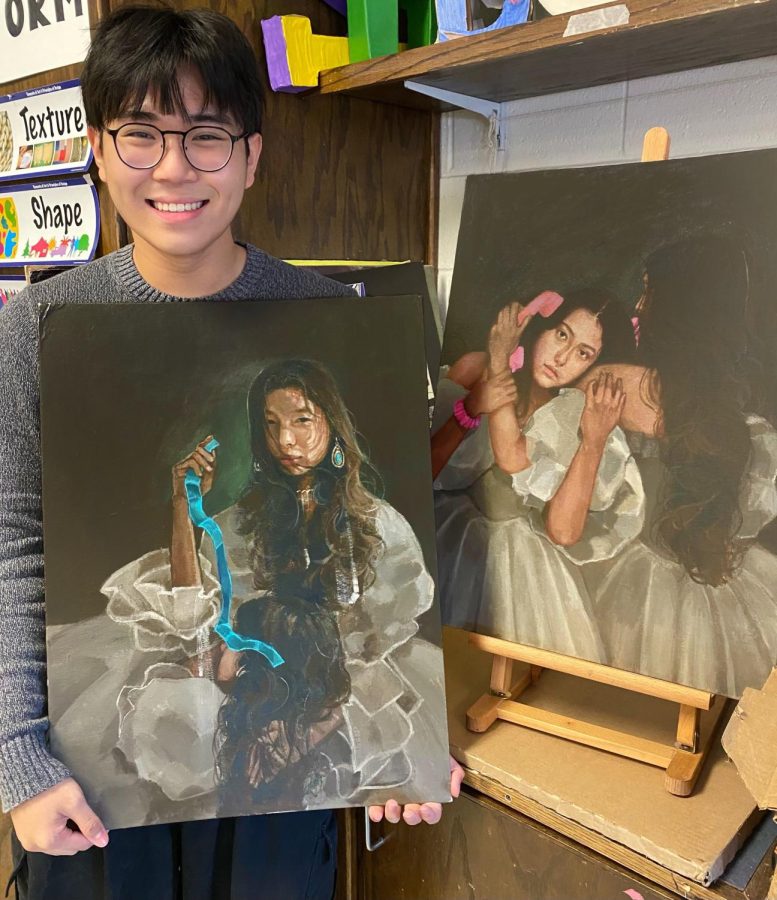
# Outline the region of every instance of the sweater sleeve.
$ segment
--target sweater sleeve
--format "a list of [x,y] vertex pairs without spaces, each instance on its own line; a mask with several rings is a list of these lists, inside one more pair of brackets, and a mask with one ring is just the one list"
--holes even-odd
[[70,774],[65,766],[50,755],[47,746],[46,669],[43,570],[43,546],[37,340],[37,313],[34,290],[23,290],[0,313],[0,511],[0,797],[5,811],[60,782]]

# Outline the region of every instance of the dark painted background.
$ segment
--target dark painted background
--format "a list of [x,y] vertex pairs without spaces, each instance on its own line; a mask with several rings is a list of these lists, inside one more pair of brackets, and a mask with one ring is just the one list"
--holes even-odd
[[[41,384],[47,620],[50,625],[76,621],[102,611],[106,604],[98,588],[114,570],[150,550],[169,545],[170,469],[203,437],[213,432],[219,440],[217,480],[204,502],[212,514],[231,504],[241,494],[251,463],[245,407],[248,387],[265,359],[294,355],[318,359],[330,368],[363,438],[362,444],[384,481],[384,497],[408,519],[423,547],[429,569],[434,576],[434,538],[422,314],[419,298],[383,298],[259,303],[188,303],[149,305],[68,305],[48,312],[41,344]],[[439,643],[439,615],[436,608],[422,618],[423,636]]]
[[[750,291],[746,311],[732,305],[731,316],[746,317],[753,396],[759,399],[747,411],[761,413],[777,426],[777,151],[772,149],[707,157],[573,169],[468,177],[467,182],[442,353],[443,363],[452,363],[465,351],[486,349],[488,330],[500,308],[514,300],[528,300],[546,288],[563,293],[580,287],[601,286],[611,291],[630,312],[641,293],[644,260],[661,245],[703,232],[730,235],[747,251],[750,261]],[[760,542],[777,553],[777,522],[761,531]]]
[[450,363],[466,351],[485,349],[488,330],[499,309],[512,300],[530,299],[542,290],[552,289],[562,293],[580,287],[601,285],[609,289],[631,310],[642,289],[643,261],[660,245],[703,231],[733,235],[748,251],[753,262],[748,317],[752,338],[748,350],[763,363],[764,392],[770,405],[764,412],[773,419],[777,400],[777,367],[774,362],[777,339],[777,149],[680,160],[510,174],[474,176],[467,179],[443,349],[443,362]]

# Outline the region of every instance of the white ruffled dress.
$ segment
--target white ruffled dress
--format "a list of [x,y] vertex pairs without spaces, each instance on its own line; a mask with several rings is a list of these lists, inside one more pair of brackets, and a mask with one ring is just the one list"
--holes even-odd
[[[660,495],[665,475],[656,440],[640,434],[629,434],[629,441],[638,463],[650,504],[642,539],[633,543],[608,565],[593,568],[585,574],[593,596],[607,654],[612,665],[727,696],[739,697],[746,686],[760,687],[777,661],[777,557],[756,542],[748,548],[737,572],[725,585],[713,587],[695,582],[686,571],[655,539],[653,505]],[[763,527],[777,517],[777,431],[764,419],[750,414],[746,420],[751,436],[751,459],[740,489],[741,526],[737,536],[744,541],[755,541]]]
[[[495,465],[489,438],[487,417],[464,439],[435,483],[439,584],[444,624],[595,661],[606,662],[605,652],[581,570],[583,564],[615,556],[641,533],[644,514],[644,496],[641,480],[622,431],[617,427],[609,436],[598,472],[584,534],[573,547],[554,545],[545,532],[543,508],[560,487],[579,445],[579,426],[586,396],[578,390],[567,389],[533,414],[524,427],[531,467],[510,477]],[[434,428],[440,427],[451,415],[454,401],[467,392],[448,378],[440,378]]]
[[[116,571],[101,588],[108,601],[106,615],[48,630],[50,676],[58,682],[58,701],[51,714],[54,753],[74,771],[85,792],[111,827],[214,816],[217,806],[213,745],[217,714],[225,695],[208,677],[194,677],[184,665],[217,639],[211,630],[220,613],[221,595],[210,541],[204,538],[200,556],[204,588],[170,588],[169,550],[155,550]],[[352,688],[349,700],[341,708],[341,725],[325,741],[331,768],[325,794],[305,797],[306,808],[359,804],[363,797],[374,803],[444,797],[447,790],[447,768],[440,769],[440,759],[447,760],[442,649],[418,637],[417,617],[430,608],[434,598],[434,583],[426,568],[419,543],[407,520],[387,503],[377,500],[376,524],[385,546],[376,565],[375,580],[355,604],[338,612],[338,623]],[[214,517],[221,527],[233,581],[232,615],[247,600],[256,597],[245,538],[236,532],[237,508],[231,507]],[[92,721],[94,727],[85,735],[84,721]]]

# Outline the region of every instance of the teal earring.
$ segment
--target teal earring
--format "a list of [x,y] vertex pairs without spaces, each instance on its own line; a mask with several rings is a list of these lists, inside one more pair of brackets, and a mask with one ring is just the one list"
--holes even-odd
[[345,464],[345,457],[344,452],[338,437],[336,437],[331,456],[331,462],[333,467],[338,470],[343,468]]

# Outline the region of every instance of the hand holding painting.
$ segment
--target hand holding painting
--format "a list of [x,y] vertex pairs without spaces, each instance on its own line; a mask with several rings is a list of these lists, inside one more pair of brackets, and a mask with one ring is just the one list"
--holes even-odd
[[102,822],[87,803],[81,789],[73,778],[68,778],[13,808],[10,813],[16,836],[23,847],[29,851],[58,856],[69,856],[94,846],[105,847],[108,843],[108,834]]

